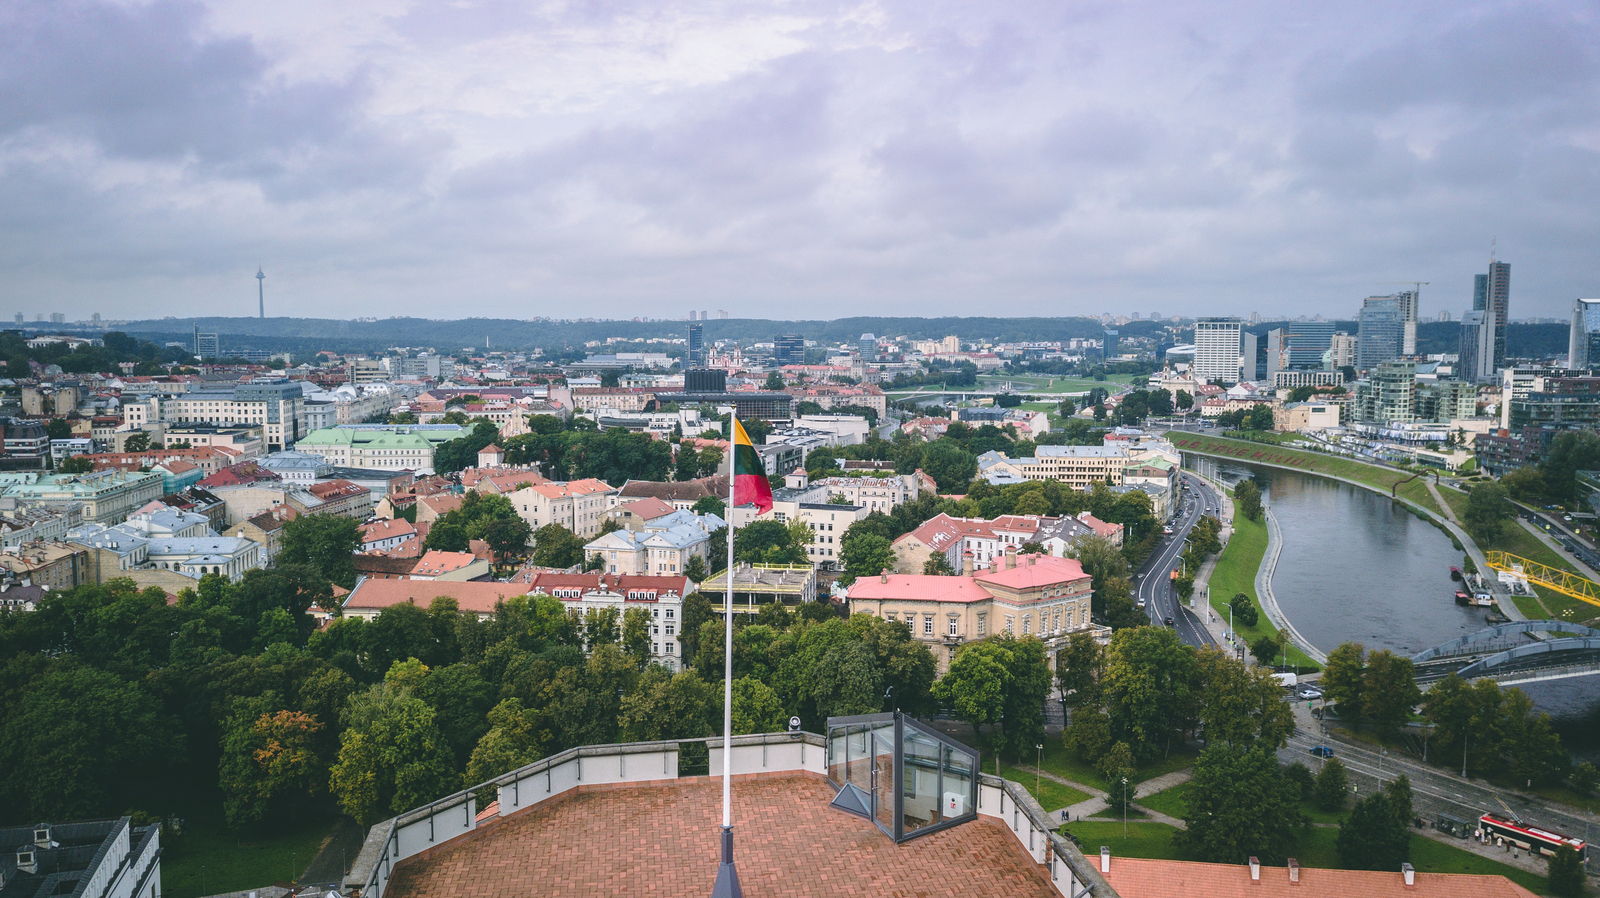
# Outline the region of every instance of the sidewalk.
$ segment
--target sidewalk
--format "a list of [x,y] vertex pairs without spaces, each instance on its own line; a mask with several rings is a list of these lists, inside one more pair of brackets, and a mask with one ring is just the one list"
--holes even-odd
[[[1048,813],[1060,819],[1060,813],[1064,810],[1067,815],[1066,822],[1083,820],[1103,811],[1110,806],[1106,793],[1085,784],[1069,780],[1049,772],[1018,764],[1015,769],[1091,794],[1090,798],[1063,809],[1050,809]],[[1192,768],[1159,776],[1130,787],[1142,795],[1152,795],[1189,781],[1192,777]],[[1140,822],[1157,822],[1183,829],[1187,825],[1180,819],[1171,817],[1142,806],[1135,800],[1130,800],[1130,806],[1145,815]]]

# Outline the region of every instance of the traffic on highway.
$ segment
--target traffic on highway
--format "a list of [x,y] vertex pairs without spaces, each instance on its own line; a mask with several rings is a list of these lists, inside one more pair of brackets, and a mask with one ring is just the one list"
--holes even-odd
[[1191,474],[1183,473],[1175,518],[1166,528],[1167,532],[1156,549],[1135,572],[1134,599],[1145,612],[1153,624],[1171,627],[1185,643],[1198,647],[1217,644],[1204,625],[1178,598],[1173,587],[1171,572],[1180,568],[1186,537],[1203,515],[1220,515],[1220,500],[1201,479]]

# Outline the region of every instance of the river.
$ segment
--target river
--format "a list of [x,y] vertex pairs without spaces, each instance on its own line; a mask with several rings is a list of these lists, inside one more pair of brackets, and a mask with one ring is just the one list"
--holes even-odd
[[[1484,627],[1488,609],[1455,605],[1449,567],[1462,565],[1463,557],[1447,534],[1376,493],[1336,481],[1291,471],[1185,455],[1187,467],[1230,484],[1254,476],[1282,531],[1283,546],[1273,580],[1273,591],[1282,610],[1306,639],[1325,652],[1349,640],[1405,656]],[[1574,755],[1600,761],[1600,679],[1588,677],[1523,688],[1539,707],[1549,712]]]

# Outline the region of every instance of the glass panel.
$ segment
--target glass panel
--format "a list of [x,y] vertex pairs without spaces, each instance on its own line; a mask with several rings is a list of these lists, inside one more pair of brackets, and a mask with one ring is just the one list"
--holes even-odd
[[943,746],[944,756],[941,802],[942,819],[951,819],[975,812],[976,798],[976,782],[970,756],[950,746]]
[[872,790],[872,755],[870,739],[870,727],[863,725],[849,726],[849,734],[846,743],[848,758],[846,766],[846,780],[870,795]]
[[842,787],[847,781],[846,763],[847,727],[837,726],[828,728],[828,777],[836,785]]
[[903,796],[904,800],[903,811],[904,830],[908,833],[940,821],[940,745],[936,739],[908,727],[905,732],[903,769],[904,785]]
[[887,739],[881,734],[875,734],[872,741],[874,752],[874,780],[873,799],[875,820],[889,835],[894,836],[894,756],[891,725]]

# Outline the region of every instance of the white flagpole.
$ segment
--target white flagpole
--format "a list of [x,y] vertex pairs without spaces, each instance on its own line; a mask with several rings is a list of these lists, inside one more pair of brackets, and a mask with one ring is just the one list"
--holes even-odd
[[733,836],[731,814],[731,726],[733,629],[734,537],[733,515],[737,461],[737,416],[730,410],[729,432],[729,484],[725,523],[727,531],[727,557],[725,604],[725,669],[724,674],[723,757],[721,862],[712,894],[713,898],[742,898],[742,893],[733,857]]

